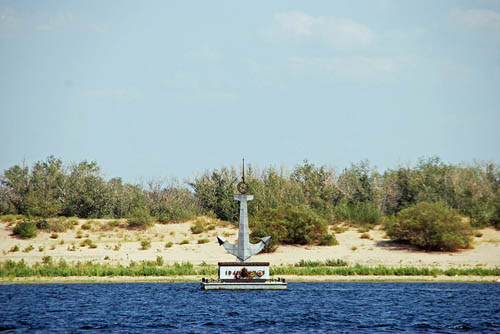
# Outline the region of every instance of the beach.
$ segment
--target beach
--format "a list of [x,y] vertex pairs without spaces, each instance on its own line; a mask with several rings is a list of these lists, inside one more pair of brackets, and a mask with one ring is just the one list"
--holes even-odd
[[[216,235],[224,236],[231,242],[236,242],[238,229],[234,225],[218,221],[211,225],[211,218],[201,218],[206,220],[206,225],[216,226],[195,235],[190,229],[194,221],[180,223],[158,224],[147,230],[130,230],[118,227],[110,229],[105,227],[112,220],[80,220],[70,229],[65,232],[41,232],[33,239],[21,239],[13,235],[13,223],[0,222],[0,261],[12,260],[17,262],[23,260],[28,264],[43,262],[48,256],[54,262],[65,261],[70,264],[89,261],[96,263],[128,266],[131,262],[154,261],[160,256],[165,264],[188,262],[194,265],[215,265],[219,262],[234,261],[234,256],[230,255],[217,243]],[[476,232],[473,242],[473,248],[452,252],[428,252],[390,241],[379,227],[362,233],[355,228],[346,226],[344,232],[335,234],[339,244],[334,246],[307,246],[281,245],[274,253],[262,253],[252,257],[252,261],[270,262],[274,266],[294,265],[301,260],[312,261],[325,261],[329,259],[341,259],[352,265],[398,267],[437,268],[444,270],[450,268],[493,268],[500,267],[500,232],[492,228],[485,228]],[[322,280],[356,280],[356,277],[338,277],[320,276],[294,277],[290,275],[289,279],[300,281],[303,278],[309,281]],[[91,240],[94,246],[84,245],[87,239]],[[145,240],[150,242],[148,246],[141,242]],[[377,280],[377,277],[371,276],[369,280]],[[394,280],[405,279],[394,276]],[[445,276],[443,280],[454,280]],[[90,228],[82,229],[83,224]],[[384,275],[383,280],[391,279]],[[128,278],[119,277],[122,281]],[[198,276],[191,279],[197,280]]]

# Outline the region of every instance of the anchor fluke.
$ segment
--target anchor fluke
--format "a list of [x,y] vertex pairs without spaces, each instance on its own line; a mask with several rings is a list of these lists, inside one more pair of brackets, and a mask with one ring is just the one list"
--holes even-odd
[[217,238],[219,245],[223,246],[222,245],[226,242],[226,239],[221,237],[217,236]]
[[268,245],[269,241],[271,237],[272,236],[268,236],[261,238],[261,241],[266,245]]

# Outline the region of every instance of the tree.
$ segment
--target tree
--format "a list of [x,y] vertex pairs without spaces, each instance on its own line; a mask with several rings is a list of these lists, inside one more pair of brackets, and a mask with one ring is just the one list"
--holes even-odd
[[216,169],[211,172],[207,172],[201,177],[188,184],[193,188],[196,199],[204,209],[208,211],[212,211],[219,219],[235,222],[238,216],[238,202],[234,200],[234,195],[236,192],[236,183],[238,179],[235,169],[229,170],[223,167],[220,171]]

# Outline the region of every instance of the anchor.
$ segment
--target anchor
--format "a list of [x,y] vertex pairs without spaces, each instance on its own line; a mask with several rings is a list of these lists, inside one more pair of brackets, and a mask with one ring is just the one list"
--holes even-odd
[[247,195],[248,185],[245,181],[245,175],[244,158],[243,160],[243,172],[242,181],[238,184],[237,188],[240,193],[239,195],[234,195],[234,199],[240,202],[239,228],[237,244],[230,244],[225,238],[218,236],[217,237],[219,244],[223,246],[228,252],[236,257],[238,262],[250,261],[250,257],[258,253],[268,244],[271,237],[269,236],[261,238],[259,243],[255,244],[250,243],[249,236],[248,217],[247,202],[253,199],[253,195]]

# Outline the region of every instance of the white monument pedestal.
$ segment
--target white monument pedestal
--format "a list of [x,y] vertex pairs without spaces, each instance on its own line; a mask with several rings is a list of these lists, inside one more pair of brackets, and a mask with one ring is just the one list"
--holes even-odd
[[280,290],[287,289],[287,284],[284,279],[271,280],[270,275],[269,262],[219,262],[218,280],[202,279],[201,286],[202,290]]

